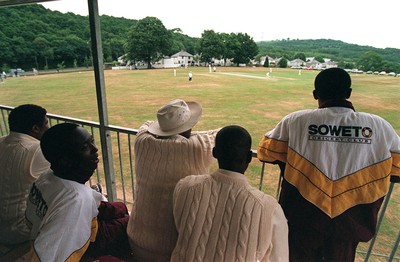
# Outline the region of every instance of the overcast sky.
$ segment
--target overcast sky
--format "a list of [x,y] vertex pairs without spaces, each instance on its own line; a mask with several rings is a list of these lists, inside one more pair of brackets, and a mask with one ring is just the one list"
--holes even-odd
[[[117,17],[122,17],[139,20],[148,16],[158,17],[167,29],[180,28],[184,34],[194,37],[201,37],[202,31],[211,29],[219,33],[247,33],[256,41],[265,41],[287,39],[329,39],[340,40],[348,43],[371,46],[380,48],[391,47],[400,49],[399,23],[400,9],[400,0],[332,0],[328,1],[320,0],[250,0],[244,1],[222,0],[202,0],[198,1],[178,0],[99,0],[99,13]],[[87,0],[60,0],[41,4],[50,9],[84,15],[88,15]]]

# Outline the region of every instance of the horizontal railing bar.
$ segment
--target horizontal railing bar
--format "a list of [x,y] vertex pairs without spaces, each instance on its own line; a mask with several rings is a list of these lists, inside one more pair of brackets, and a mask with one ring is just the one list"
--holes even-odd
[[[56,120],[60,120],[68,122],[73,122],[82,125],[93,127],[100,127],[100,126],[99,122],[90,121],[77,118],[67,117],[48,113],[47,116],[51,118]],[[119,132],[123,131],[123,133],[131,134],[132,135],[136,135],[139,129],[135,129],[129,128],[113,125],[108,125],[104,127],[110,131]],[[4,107],[1,104],[0,107]]]
[[[117,141],[119,160],[119,164],[121,171],[121,176],[123,176],[124,171],[123,171],[121,155],[122,155],[119,134],[123,133],[128,135],[129,157],[129,164],[132,187],[132,192],[133,194],[134,184],[133,166],[132,159],[131,142],[130,135],[137,135],[138,129],[129,128],[113,125],[109,125],[104,127],[110,131],[118,133]],[[100,124],[98,122],[85,120],[77,118],[63,116],[55,114],[48,114],[47,115],[50,121],[54,120],[58,123],[59,121],[66,122],[72,122],[84,126],[91,127],[91,132],[93,135],[93,128],[100,128]],[[381,257],[399,259],[399,257],[394,257],[397,247],[398,243],[396,242],[391,255],[387,255],[376,253],[371,252],[372,250],[365,251],[357,250],[357,254],[358,253],[366,255],[366,259],[367,261],[370,255]],[[265,170],[265,164],[271,164],[273,163],[261,162],[262,164],[259,189],[262,190],[263,177]],[[124,177],[122,177],[122,190],[124,202],[132,204],[129,200],[125,198],[126,193],[125,190],[125,184]],[[3,110],[11,111],[14,107],[6,106],[0,104],[0,110],[2,111],[2,115],[3,121],[5,121],[5,117],[3,113]],[[277,198],[278,198],[281,180],[282,178],[280,174],[277,191]],[[257,159],[257,150],[252,149],[252,157]],[[5,131],[7,135],[8,133],[6,123],[4,122]],[[383,216],[385,212],[381,209],[381,216]],[[379,221],[377,228],[379,232],[379,228],[381,221]],[[369,243],[373,245],[374,239]],[[97,172],[97,178],[99,181],[99,175]],[[387,197],[388,202],[390,197]]]
[[[388,260],[389,256],[389,255],[382,254],[373,252],[369,253],[374,256],[387,258]],[[357,250],[357,253],[365,255],[368,253],[367,251]],[[400,257],[393,257],[394,259],[399,260],[400,260]]]

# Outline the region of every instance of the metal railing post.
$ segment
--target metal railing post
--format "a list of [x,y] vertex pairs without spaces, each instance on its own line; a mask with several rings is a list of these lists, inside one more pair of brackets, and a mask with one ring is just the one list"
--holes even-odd
[[260,179],[259,188],[260,192],[262,190],[263,178],[264,176],[265,162],[262,162],[262,165]]
[[106,96],[105,88],[102,45],[98,6],[98,0],[88,0],[89,17],[91,38],[91,46],[96,88],[96,93],[100,127],[99,128],[102,152],[104,170],[106,183],[107,193],[109,201],[116,201],[117,197],[112,151],[111,136],[108,127],[108,120]]
[[377,224],[376,231],[376,232],[373,238],[372,238],[364,261],[367,262],[369,259],[378,233],[384,216],[386,209],[390,199],[391,194],[393,190],[394,184],[395,183],[391,182],[389,188],[389,190],[385,198],[384,203],[381,209]]
[[282,177],[283,177],[280,173],[277,187],[276,198],[277,199],[279,199],[280,190],[282,181]]
[[391,253],[389,257],[388,262],[389,262],[393,261],[395,254],[400,242],[400,230],[397,237],[397,238],[395,242]]

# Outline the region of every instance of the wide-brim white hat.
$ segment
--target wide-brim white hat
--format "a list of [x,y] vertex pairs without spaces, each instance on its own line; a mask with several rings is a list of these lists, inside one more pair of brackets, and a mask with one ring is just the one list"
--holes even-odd
[[200,118],[202,113],[202,108],[200,104],[196,102],[192,101],[187,102],[181,99],[176,99],[171,101],[159,109],[157,113],[157,120],[155,121],[149,126],[148,131],[153,134],[159,136],[170,136],[182,133],[188,130],[193,128]]

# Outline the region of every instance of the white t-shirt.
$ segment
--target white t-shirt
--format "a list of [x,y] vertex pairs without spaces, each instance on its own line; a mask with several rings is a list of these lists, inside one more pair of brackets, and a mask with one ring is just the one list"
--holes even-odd
[[74,253],[82,248],[90,241],[94,241],[97,232],[92,231],[92,222],[96,219],[98,212],[98,207],[102,198],[101,194],[85,185],[74,181],[59,178],[51,170],[40,177],[32,186],[27,203],[26,218],[32,225],[31,237],[34,242],[33,246],[37,256],[42,261],[64,261]]

